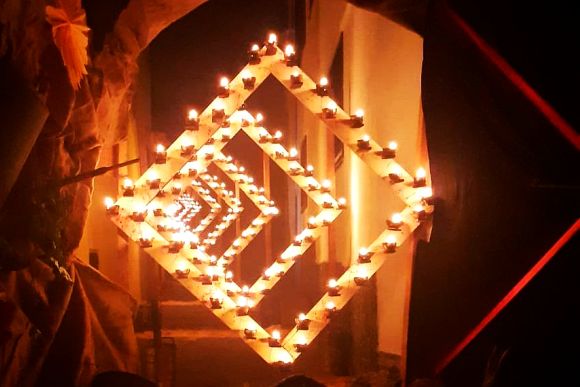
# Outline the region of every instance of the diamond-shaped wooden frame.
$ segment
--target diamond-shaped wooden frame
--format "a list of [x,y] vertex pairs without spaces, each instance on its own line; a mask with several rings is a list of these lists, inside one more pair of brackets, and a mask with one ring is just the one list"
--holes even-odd
[[[356,260],[305,316],[307,323],[297,322],[297,326],[282,339],[273,337],[256,323],[249,315],[238,315],[236,303],[229,297],[225,278],[209,287],[191,279],[204,275],[194,264],[187,264],[188,276],[178,276],[178,281],[197,298],[207,301],[209,305],[219,305],[211,311],[232,329],[240,331],[249,346],[267,362],[273,364],[287,364],[293,362],[307,346],[325,327],[334,313],[344,307],[356,292],[382,265],[390,253],[403,243],[432,210],[425,178],[415,179],[394,160],[394,151],[381,147],[370,138],[363,138],[358,129],[362,124],[362,117],[348,115],[327,96],[326,85],[317,84],[300,69],[293,65],[293,56],[284,54],[274,42],[268,42],[257,51],[252,51],[249,64],[230,82],[200,115],[195,124],[197,130],[186,130],[167,150],[167,162],[163,164],[154,164],[151,168],[162,180],[164,186],[190,161],[180,150],[194,142],[201,146],[196,154],[214,155],[216,142],[206,143],[210,138],[230,136],[230,128],[227,134],[220,125],[227,118],[232,129],[238,130],[250,123],[249,134],[258,144],[272,148],[269,153],[283,170],[293,177],[285,150],[271,141],[262,142],[260,131],[265,129],[253,126],[253,117],[248,117],[237,110],[256,88],[271,74],[281,82],[305,107],[324,121],[329,130],[362,159],[378,175],[387,181],[406,206],[400,213],[400,221],[387,221],[388,227],[368,248],[368,252]],[[136,183],[133,196],[120,198],[109,210],[115,223],[131,238],[138,241],[143,230],[153,235],[151,246],[144,249],[166,270],[174,273],[179,255],[166,252],[165,240],[146,223],[134,221],[133,215],[158,194],[158,190],[148,189],[144,183],[148,171]],[[251,289],[256,295],[264,293],[259,280]],[[222,140],[220,150],[226,142]],[[361,276],[361,268],[366,273]]]

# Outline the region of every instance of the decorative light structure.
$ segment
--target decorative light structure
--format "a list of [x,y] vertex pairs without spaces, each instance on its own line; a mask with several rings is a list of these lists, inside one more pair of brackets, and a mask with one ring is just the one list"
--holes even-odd
[[[395,161],[396,145],[390,144],[382,149],[368,136],[369,149],[380,149],[375,152],[360,152],[358,140],[366,139],[355,128],[361,126],[363,114],[348,115],[329,96],[329,81],[323,77],[317,84],[301,70],[288,62],[290,52],[281,50],[277,45],[277,36],[270,35],[262,48],[252,46],[249,52],[249,64],[230,82],[226,79],[219,80],[218,97],[196,117],[197,129],[183,134],[165,152],[165,162],[153,165],[136,183],[126,181],[121,188],[122,195],[115,203],[107,202],[108,212],[118,226],[132,239],[138,241],[147,233],[150,246],[144,249],[168,272],[177,274],[176,259],[186,259],[189,276],[179,279],[194,296],[207,303],[208,308],[230,328],[239,332],[254,351],[270,364],[289,364],[300,355],[330,321],[330,317],[342,309],[360,286],[370,279],[387,259],[389,253],[402,244],[426,216],[432,211],[432,191],[427,191],[427,173],[411,176]],[[241,250],[279,210],[268,201],[258,200],[263,193],[247,178],[237,175],[221,151],[238,130],[242,130],[268,155],[278,154],[285,155],[291,154],[281,144],[281,131],[270,136],[258,120],[239,108],[271,73],[312,113],[320,116],[321,105],[329,109],[333,119],[329,128],[340,141],[362,158],[376,174],[392,183],[391,174],[396,171],[400,179],[390,186],[405,204],[405,208],[396,216],[387,220],[387,229],[366,247],[370,259],[360,262],[356,260],[339,278],[329,281],[327,291],[311,310],[303,314],[311,321],[306,330],[299,317],[295,327],[283,338],[279,332],[268,333],[247,314],[238,315],[237,311],[248,306],[251,297],[252,305],[257,305],[269,291],[288,271],[304,251],[321,235],[323,226],[328,226],[339,214],[346,204],[330,198],[330,186],[316,182],[309,165],[297,174],[290,169],[297,161],[274,157],[274,162],[323,210],[310,220],[307,226],[282,254],[289,259],[273,263],[249,289],[247,299],[232,300],[242,290],[223,269],[237,255],[229,249],[212,263],[201,243],[193,243],[194,229],[189,234],[183,230],[179,219],[154,216],[155,209],[166,207],[175,198],[168,194],[175,185],[175,180],[180,180],[183,189],[200,186],[191,183],[207,172],[207,166],[212,162],[232,177],[260,210],[258,221],[250,223],[252,229],[236,239],[237,251]],[[152,189],[146,181],[153,169],[158,173],[161,189]],[[181,150],[191,144],[204,144],[189,155]],[[211,210],[217,213],[221,210],[216,200],[210,196],[205,199],[216,206]],[[243,77],[255,78],[252,89],[244,85]],[[174,253],[170,253],[168,247],[173,243],[181,248]],[[230,131],[224,138],[222,130],[226,126]],[[171,240],[174,232],[182,237]],[[148,203],[143,212],[140,207],[143,203]],[[317,96],[305,92],[311,89]],[[119,211],[110,211],[115,205]],[[201,194],[208,196],[204,188]]]

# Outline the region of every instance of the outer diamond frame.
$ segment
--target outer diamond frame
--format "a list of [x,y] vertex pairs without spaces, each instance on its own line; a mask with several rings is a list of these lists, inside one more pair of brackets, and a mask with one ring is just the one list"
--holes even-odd
[[[374,172],[387,181],[405,204],[405,208],[394,221],[387,221],[389,226],[347,270],[304,317],[309,322],[306,330],[301,322],[282,340],[278,337],[274,337],[257,325],[251,317],[237,313],[238,307],[228,295],[227,286],[221,286],[222,280],[216,285],[212,284],[210,292],[197,282],[178,276],[182,285],[198,298],[208,301],[210,307],[219,301],[219,308],[212,308],[213,312],[232,329],[241,331],[250,347],[269,363],[289,363],[295,360],[305,348],[322,330],[328,323],[332,314],[344,307],[360,286],[376,273],[390,253],[403,243],[433,209],[424,176],[415,179],[392,158],[394,152],[381,147],[372,139],[362,137],[356,129],[362,125],[362,117],[348,115],[327,96],[326,85],[316,83],[297,67],[293,65],[293,50],[286,55],[271,40],[257,51],[252,51],[250,63],[228,84],[223,84],[219,96],[204,110],[194,123],[197,130],[187,130],[167,149],[167,162],[162,165],[154,164],[148,172],[137,181],[132,197],[121,197],[109,210],[118,226],[134,240],[138,240],[143,230],[150,226],[137,220],[135,214],[159,192],[155,190],[144,189],[144,179],[149,171],[154,171],[165,185],[189,160],[182,150],[194,143],[204,144],[198,153],[205,152],[209,161],[214,157],[215,145],[210,138],[216,135],[223,139],[231,135],[229,128],[219,127],[228,116],[231,125],[237,132],[245,123],[254,121],[236,111],[256,88],[272,73],[305,107],[323,120],[331,132],[359,156]],[[165,251],[163,239],[154,229],[148,229],[153,234],[152,246],[144,249],[169,272],[174,272],[177,258]],[[204,276],[195,265],[188,263],[185,268],[195,276]],[[274,149],[275,159],[286,160],[287,155]],[[290,163],[278,163],[291,177]],[[222,141],[218,151],[228,142]],[[254,139],[260,132],[253,132]],[[197,255],[205,254],[198,250]]]

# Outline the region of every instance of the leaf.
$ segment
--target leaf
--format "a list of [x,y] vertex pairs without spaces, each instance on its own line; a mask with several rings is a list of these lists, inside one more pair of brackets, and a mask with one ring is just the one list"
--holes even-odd
[[86,24],[86,14],[79,4],[76,6],[70,0],[61,8],[46,6],[47,21],[52,25],[52,33],[54,42],[60,52],[70,80],[71,84],[76,91],[79,87],[82,77],[87,73],[86,66],[88,62],[88,55],[87,51],[88,43],[88,33],[89,29]]

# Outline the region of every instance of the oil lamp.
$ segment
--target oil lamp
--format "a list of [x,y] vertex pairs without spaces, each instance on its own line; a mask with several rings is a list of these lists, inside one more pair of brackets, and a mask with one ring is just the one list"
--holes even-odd
[[318,96],[323,97],[328,95],[328,87],[329,83],[327,78],[323,76],[316,85],[316,87],[315,91]]
[[277,36],[275,33],[271,33],[268,35],[268,39],[266,43],[266,50],[265,55],[270,56],[275,54],[276,52]]
[[304,171],[304,176],[309,177],[313,175],[314,168],[311,164],[307,165]]
[[250,323],[244,329],[244,335],[246,339],[255,339],[256,337],[257,329],[255,325],[256,324]]
[[352,128],[359,128],[363,126],[364,126],[364,113],[363,109],[356,109],[355,114],[350,116],[350,124]]
[[345,198],[344,197],[340,197],[337,202],[338,208],[341,209],[345,209],[347,206],[347,202]]
[[328,295],[332,297],[339,296],[340,294],[340,287],[336,279],[330,279],[327,284],[327,289]]
[[366,134],[361,137],[361,138],[357,140],[357,146],[360,151],[367,151],[371,150],[370,139],[370,137]]
[[388,235],[385,239],[383,243],[384,248],[387,253],[393,253],[396,251],[397,243],[396,237],[393,235]]
[[155,163],[158,164],[162,164],[166,163],[167,159],[167,153],[165,148],[162,144],[158,144],[156,145],[155,154]]
[[399,213],[394,213],[391,217],[391,218],[387,220],[387,225],[389,230],[392,230],[399,231],[403,223],[402,215]]
[[160,179],[156,172],[153,170],[151,170],[148,174],[147,183],[150,189],[159,189],[160,181]]
[[279,144],[282,138],[282,132],[278,130],[278,131],[275,132],[273,137],[272,138],[272,143],[277,144]]
[[248,53],[249,60],[249,64],[254,65],[259,64],[261,60],[260,58],[259,49],[259,45],[257,44],[252,44]]
[[296,59],[295,50],[293,46],[294,45],[288,44],[285,47],[284,52],[284,56],[286,65],[289,67],[296,65]]
[[184,259],[180,259],[176,262],[175,269],[175,274],[177,278],[183,279],[188,278],[190,271],[187,261],[183,260]]
[[186,137],[186,138],[183,139],[181,145],[181,156],[189,156],[193,153],[194,149],[193,143],[192,143],[191,139],[190,139]]
[[300,313],[296,319],[295,320],[297,330],[307,330],[309,329],[310,321],[304,313]]
[[256,81],[256,77],[252,75],[253,74],[249,71],[250,70],[244,69],[241,74],[244,87],[245,90],[253,90],[255,86]]
[[395,141],[390,141],[387,146],[383,148],[381,152],[379,152],[380,156],[384,159],[388,159],[395,158],[396,156],[396,152],[398,145]]
[[327,179],[326,179],[322,181],[321,186],[321,192],[328,193],[330,192],[331,188],[331,181]]
[[297,70],[294,70],[290,77],[290,86],[292,89],[296,89],[302,87],[303,83],[302,76],[300,70],[296,69]]
[[209,298],[210,304],[212,309],[220,309],[222,306],[223,300],[222,295],[219,291],[215,290],[214,290]]
[[193,109],[189,109],[187,113],[186,122],[186,130],[198,130],[199,128],[199,116],[197,110]]
[[274,330],[271,335],[268,339],[268,343],[270,347],[281,347],[280,338],[281,340],[281,335],[279,331],[278,330]]
[[306,350],[308,344],[307,341],[306,337],[303,336],[303,335],[299,335],[301,336],[298,336],[294,344],[294,348],[295,347],[297,352],[302,352],[305,350]]
[[230,93],[229,86],[229,81],[227,77],[221,77],[220,80],[218,88],[218,96],[221,98],[226,98],[228,97]]
[[400,183],[404,181],[403,177],[401,176],[402,172],[402,170],[400,166],[395,164],[391,169],[391,170],[388,175],[391,183],[394,184]]
[[117,215],[119,211],[119,206],[115,204],[115,202],[113,198],[109,197],[105,197],[104,200],[105,209],[109,215]]
[[365,247],[361,247],[359,250],[358,257],[358,262],[361,263],[369,263],[371,260],[372,253]]
[[354,277],[354,281],[356,285],[361,286],[367,283],[369,278],[367,270],[363,267],[359,266]]
[[332,119],[336,117],[336,114],[338,107],[335,101],[331,100],[330,100],[322,110],[322,115],[324,119]]
[[287,159],[290,161],[297,161],[298,159],[298,152],[296,148],[292,147],[289,151],[289,153]]
[[216,123],[221,124],[221,123],[225,118],[225,108],[223,102],[222,102],[218,100],[215,104],[215,105],[212,109],[212,123]]
[[420,187],[424,187],[426,184],[426,172],[424,168],[421,167],[416,170],[416,173],[414,179],[413,187],[417,188]]
[[135,188],[134,184],[132,180],[128,178],[125,178],[122,186],[123,196],[127,197],[131,197],[134,196],[134,192]]

